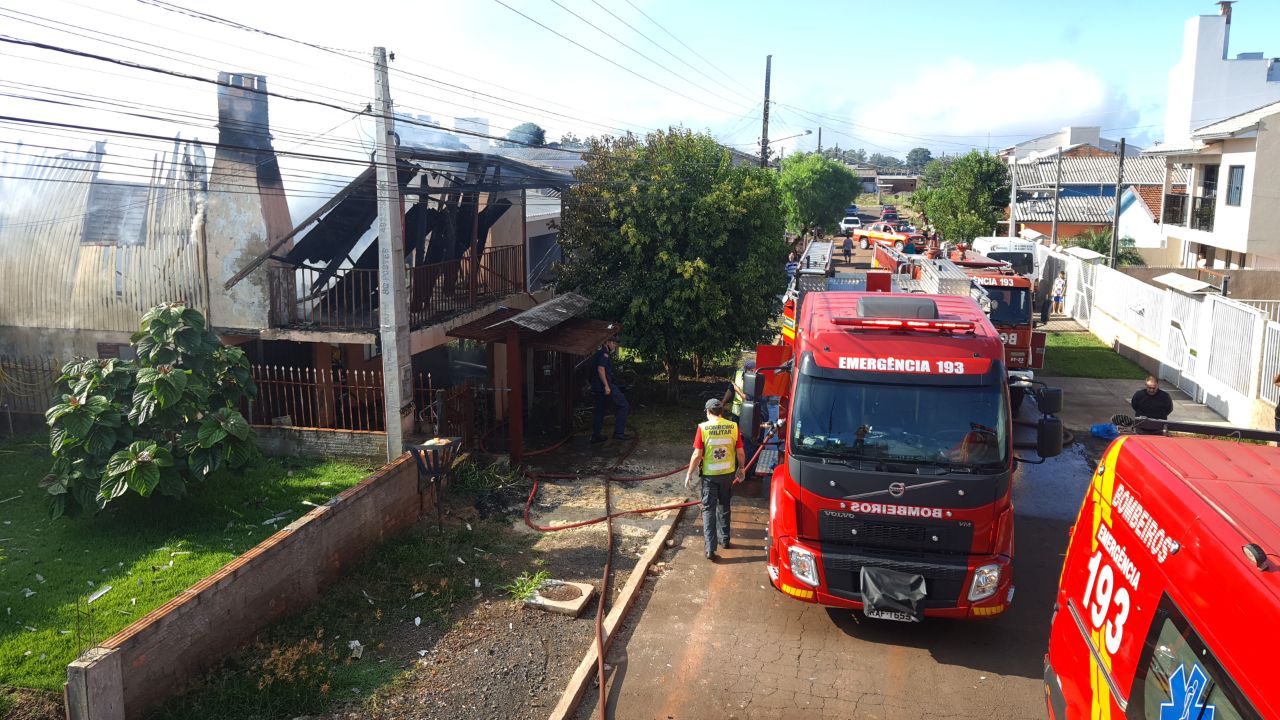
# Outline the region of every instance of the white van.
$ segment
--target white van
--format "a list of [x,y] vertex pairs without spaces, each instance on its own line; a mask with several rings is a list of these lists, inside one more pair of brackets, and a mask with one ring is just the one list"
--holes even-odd
[[1036,251],[1036,243],[1019,238],[999,237],[979,237],[973,239],[971,246],[973,250],[995,260],[1008,262],[1017,274],[1036,280],[1040,277],[1040,269]]

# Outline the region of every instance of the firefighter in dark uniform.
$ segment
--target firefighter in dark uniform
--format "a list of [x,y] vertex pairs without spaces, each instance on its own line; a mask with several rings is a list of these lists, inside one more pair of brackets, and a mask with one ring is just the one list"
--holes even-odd
[[723,417],[724,407],[721,400],[713,398],[707,401],[705,407],[707,420],[698,426],[693,443],[693,450],[684,483],[686,490],[690,489],[694,470],[698,468],[701,481],[701,499],[706,558],[715,561],[717,546],[729,547],[730,509],[732,485],[742,481],[745,467],[745,452],[737,424]]

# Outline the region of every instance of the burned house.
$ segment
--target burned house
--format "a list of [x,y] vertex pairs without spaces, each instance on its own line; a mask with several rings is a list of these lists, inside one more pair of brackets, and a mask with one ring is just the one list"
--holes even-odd
[[[384,423],[380,353],[377,182],[372,163],[312,214],[296,224],[291,218],[269,129],[264,77],[222,73],[219,91],[219,139],[210,164],[200,143],[180,140],[138,183],[111,179],[101,173],[106,148],[44,157],[0,184],[0,356],[65,360],[77,356],[128,356],[128,338],[148,308],[177,300],[201,310],[226,343],[240,345],[252,359],[260,396],[246,412],[254,423],[270,429],[261,436],[286,450],[302,436],[284,430],[301,427],[326,449],[377,454]],[[461,415],[474,427],[495,427],[507,412],[505,350],[449,336],[449,331],[499,312],[520,312],[552,297],[546,283],[558,252],[553,225],[559,216],[559,192],[570,185],[577,154],[527,148],[490,148],[441,141],[407,123],[398,128],[397,179],[403,215],[406,304],[398,313],[408,318],[415,422],[425,432],[436,432],[448,406],[455,433]]]

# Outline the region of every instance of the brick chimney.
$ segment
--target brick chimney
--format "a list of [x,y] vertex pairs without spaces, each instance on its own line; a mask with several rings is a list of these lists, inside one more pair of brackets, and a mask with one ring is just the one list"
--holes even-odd
[[271,149],[269,129],[266,76],[220,72],[218,100],[220,143],[259,149]]

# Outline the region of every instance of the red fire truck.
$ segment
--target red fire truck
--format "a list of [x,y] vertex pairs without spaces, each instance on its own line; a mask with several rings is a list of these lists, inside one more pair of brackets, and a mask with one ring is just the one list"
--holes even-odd
[[991,258],[966,248],[962,247],[951,252],[948,258],[968,274],[985,289],[991,301],[989,311],[991,320],[999,333],[1006,352],[1006,360],[1012,373],[1034,377],[1033,371],[1043,367],[1047,334],[1034,330],[1034,311],[1035,283],[1029,278],[1020,274],[1007,262]]
[[[1280,448],[1200,438],[1127,435],[1112,442],[1095,471],[1070,538],[1055,604],[1045,670],[1046,700],[1049,718],[1244,720],[1280,717],[1280,685],[1275,680],[1274,639],[1280,613]],[[1276,433],[1148,420],[1141,423],[1149,431],[1163,429],[1276,441]]]
[[[791,345],[758,348],[758,372],[745,375],[743,419],[755,418],[754,403],[771,394],[780,394],[779,419],[783,446],[771,477],[768,570],[773,587],[801,601],[861,610],[870,617],[914,622],[923,616],[980,617],[1001,614],[1012,599],[1013,514],[1010,494],[1013,463],[1008,375],[1000,338],[978,305],[968,296],[911,293],[809,292],[799,307]],[[1047,458],[1061,451],[1061,422],[1046,416],[1038,427],[1038,454]],[[1060,390],[1039,390],[1041,412],[1056,413],[1062,404]]]

